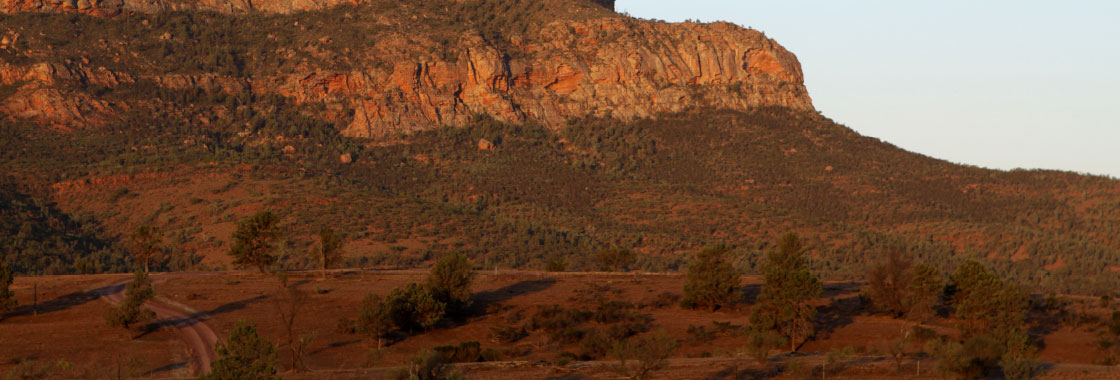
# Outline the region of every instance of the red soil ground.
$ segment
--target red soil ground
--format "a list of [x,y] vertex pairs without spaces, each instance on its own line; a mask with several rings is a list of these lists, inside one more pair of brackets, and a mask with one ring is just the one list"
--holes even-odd
[[[584,299],[594,294],[641,304],[664,292],[680,293],[684,276],[651,274],[588,274],[525,272],[481,272],[475,286],[475,315],[462,322],[445,323],[437,329],[396,342],[374,356],[375,341],[338,331],[339,318],[355,318],[360,300],[368,292],[385,295],[391,289],[424,279],[425,271],[338,273],[323,281],[311,272],[289,274],[289,280],[308,292],[308,302],[296,322],[298,334],[316,333],[305,360],[311,372],[285,374],[285,378],[316,379],[389,378],[391,370],[422,349],[477,340],[483,347],[520,352],[499,363],[478,363],[461,366],[470,379],[617,379],[613,361],[556,363],[560,351],[580,352],[578,345],[556,346],[540,331],[509,345],[489,341],[490,328],[500,324],[522,325],[542,306],[557,304],[567,307],[590,309]],[[63,361],[73,365],[49,370],[52,378],[105,378],[122,369],[147,378],[191,377],[188,350],[179,334],[169,327],[149,332],[107,327],[102,316],[109,303],[90,295],[100,288],[129,278],[125,275],[18,277],[14,287],[20,306],[0,323],[0,374],[10,374]],[[829,282],[820,303],[825,309],[817,337],[803,346],[795,360],[805,369],[778,374],[777,378],[819,378],[825,352],[849,346],[857,353],[844,364],[828,367],[827,378],[915,378],[919,363],[908,358],[900,374],[895,372],[895,363],[883,355],[885,345],[913,323],[864,312],[859,302],[859,284]],[[153,278],[157,294],[173,304],[181,304],[223,337],[240,320],[254,320],[263,336],[278,344],[286,339],[274,296],[279,282],[271,275],[237,272],[169,274]],[[652,323],[683,342],[669,368],[656,374],[657,379],[743,379],[774,375],[740,354],[745,342],[738,334],[722,334],[711,340],[695,343],[686,331],[690,325],[714,326],[712,322],[748,323],[749,304],[710,312],[683,310],[676,306],[639,309],[653,319]],[[1100,356],[1091,344],[1097,335],[1090,326],[1056,328],[1042,336],[1041,360],[1048,363],[1045,378],[1120,378],[1110,367],[1091,365]],[[928,325],[941,333],[952,334],[954,321],[942,319]],[[928,357],[921,364],[922,378],[940,379]],[[32,285],[39,283],[39,314],[31,312]],[[288,368],[290,357],[286,347],[278,346],[282,371]],[[506,310],[486,315],[486,303],[500,302]],[[761,280],[748,277],[746,287],[749,299]],[[771,360],[777,367],[787,366],[790,357],[783,355]]]

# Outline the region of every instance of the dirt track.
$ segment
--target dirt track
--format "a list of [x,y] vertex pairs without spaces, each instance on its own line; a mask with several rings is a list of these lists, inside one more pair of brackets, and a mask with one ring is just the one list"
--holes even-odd
[[[188,348],[195,375],[199,375],[210,372],[211,362],[217,358],[214,349],[217,337],[213,330],[202,321],[198,313],[189,314],[184,311],[162,304],[149,301],[143,305],[155,313],[161,325],[172,326],[177,329]],[[111,303],[118,304],[124,299],[124,290],[128,281],[124,281],[100,289],[101,297]]]

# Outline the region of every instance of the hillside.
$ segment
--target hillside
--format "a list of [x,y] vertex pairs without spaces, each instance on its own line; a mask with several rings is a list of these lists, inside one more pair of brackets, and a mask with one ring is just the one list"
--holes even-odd
[[[285,267],[309,267],[317,230],[327,225],[345,234],[349,265],[414,266],[446,250],[465,251],[486,268],[541,268],[549,260],[564,259],[571,270],[594,268],[593,252],[608,247],[633,248],[645,270],[676,270],[703,246],[724,242],[735,246],[748,273],[780,234],[794,230],[808,239],[814,269],[833,279],[861,278],[866,264],[887,249],[904,249],[947,270],[966,258],[981,258],[1039,290],[1102,294],[1115,288],[1120,261],[1120,181],[1053,171],[997,171],[959,165],[911,153],[857,133],[814,112],[795,56],[759,32],[727,24],[666,23],[628,18],[594,3],[581,1],[433,1],[373,1],[305,11],[205,12],[19,12],[0,16],[0,110],[4,111],[0,168],[21,185],[4,198],[56,202],[59,213],[98,223],[106,247],[96,260],[122,255],[125,237],[142,224],[159,226],[170,248],[162,269],[199,270],[229,267],[228,242],[236,221],[265,208],[280,213],[288,232],[283,249]],[[20,267],[21,273],[47,273],[47,268]]]

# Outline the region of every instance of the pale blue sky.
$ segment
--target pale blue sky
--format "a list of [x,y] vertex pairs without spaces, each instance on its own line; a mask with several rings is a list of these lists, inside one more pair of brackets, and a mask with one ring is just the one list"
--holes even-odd
[[867,136],[876,137],[912,151],[956,162],[999,169],[1024,168],[1058,169],[1120,177],[1120,39],[1120,1],[970,1],[704,0],[617,0],[616,9],[636,17],[666,20],[730,21],[762,31],[799,56],[813,103],[824,115]]

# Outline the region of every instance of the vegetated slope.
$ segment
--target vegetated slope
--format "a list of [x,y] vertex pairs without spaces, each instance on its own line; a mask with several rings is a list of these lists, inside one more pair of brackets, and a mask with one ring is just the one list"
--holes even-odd
[[[590,253],[606,247],[629,247],[641,252],[639,267],[672,270],[705,245],[726,241],[741,250],[743,268],[750,270],[779,234],[793,230],[805,236],[815,257],[813,267],[831,277],[859,277],[867,261],[896,245],[946,269],[967,257],[982,257],[1023,280],[1058,291],[1103,291],[1113,285],[1120,246],[1120,186],[1112,179],[1049,171],[995,171],[957,165],[911,153],[860,135],[813,112],[794,57],[760,34],[725,24],[667,24],[629,19],[582,2],[549,2],[542,8],[531,2],[377,2],[287,15],[176,12],[105,19],[74,15],[24,14],[2,16],[10,41],[0,52],[4,65],[0,101],[5,111],[1,168],[28,183],[49,190],[64,211],[91,215],[116,236],[125,236],[141,224],[161,226],[170,257],[162,266],[171,269],[223,267],[234,222],[263,208],[279,211],[289,232],[280,250],[287,266],[312,265],[315,230],[330,226],[346,235],[351,264],[411,265],[443,251],[464,250],[486,267],[541,267],[545,261],[563,258],[572,269],[595,267]],[[559,59],[571,69],[517,71],[517,61],[545,65]],[[480,75],[483,64],[497,64],[494,75]],[[614,32],[582,34],[592,24]],[[594,79],[612,67],[618,74],[609,80]],[[480,138],[495,143],[492,150],[479,150]],[[497,60],[474,60],[480,50]]]
[[6,260],[17,273],[54,274],[75,273],[98,273],[108,271],[122,271],[128,268],[123,252],[114,245],[112,239],[106,237],[96,220],[76,219],[62,211],[50,201],[28,195],[11,178],[0,178],[0,246],[4,247],[0,254],[0,260]]

